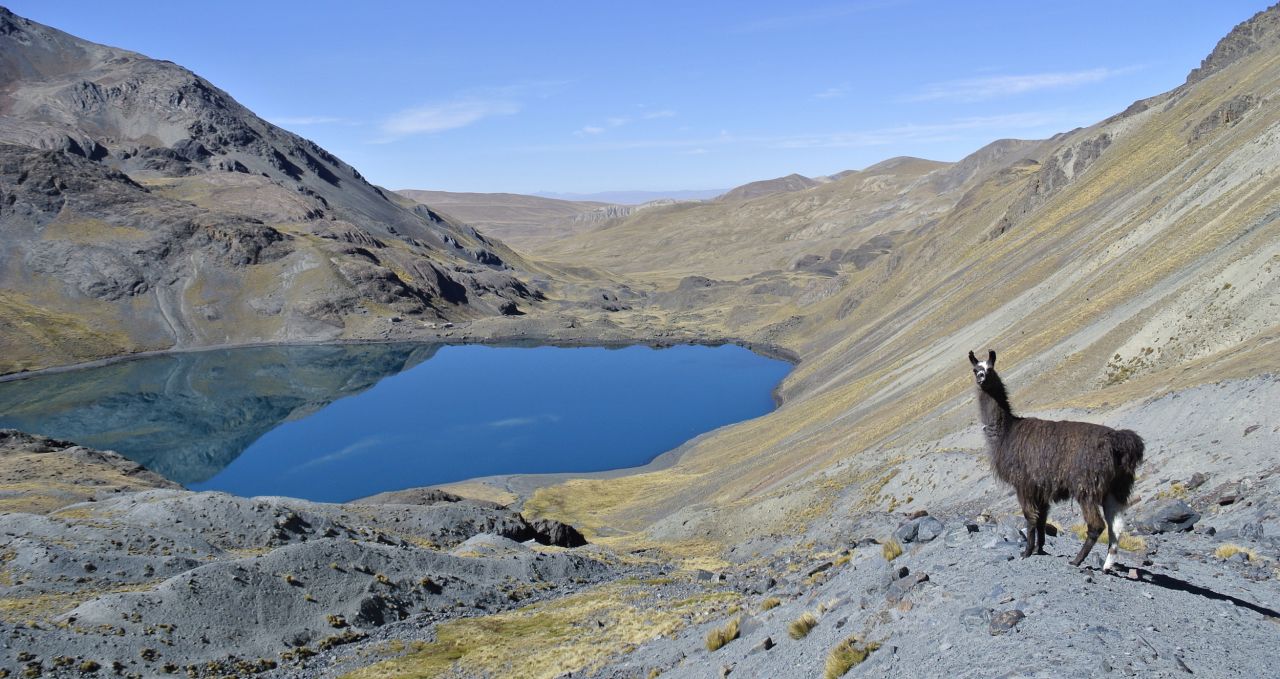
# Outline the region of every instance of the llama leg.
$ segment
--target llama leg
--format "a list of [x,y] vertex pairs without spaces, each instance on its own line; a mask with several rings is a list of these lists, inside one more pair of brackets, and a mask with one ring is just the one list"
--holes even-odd
[[1108,552],[1104,563],[1103,571],[1111,571],[1116,562],[1118,551],[1118,532],[1123,530],[1123,521],[1116,521],[1121,506],[1109,494],[1103,503],[1103,512],[1108,534]]
[[1046,534],[1045,529],[1050,508],[1047,503],[1042,503],[1038,509],[1038,514],[1036,544],[1034,554],[1039,555],[1047,555],[1043,548]]
[[1087,533],[1085,541],[1077,556],[1071,561],[1072,565],[1079,566],[1092,549],[1101,533],[1104,527],[1104,522],[1099,510],[1099,504],[1091,501],[1082,500],[1080,503],[1087,528]]
[[1035,548],[1038,520],[1038,512],[1035,504],[1026,499],[1020,498],[1026,524],[1026,544],[1022,553],[1022,558],[1028,558],[1033,552]]

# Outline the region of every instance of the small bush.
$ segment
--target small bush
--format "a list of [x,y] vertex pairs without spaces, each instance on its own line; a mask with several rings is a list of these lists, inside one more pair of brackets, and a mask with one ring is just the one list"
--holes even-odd
[[760,609],[762,612],[770,610],[781,605],[781,600],[777,597],[770,597],[761,602]]
[[838,557],[834,562],[834,566],[838,567],[846,565],[850,563],[852,559],[852,554],[846,553]]
[[1230,558],[1239,553],[1244,553],[1250,562],[1258,560],[1259,556],[1254,550],[1230,543],[1227,543],[1220,546],[1215,550],[1214,554],[1217,558],[1225,560]]
[[882,555],[886,561],[892,561],[903,554],[903,548],[900,542],[891,538],[882,543]]
[[803,638],[819,623],[817,618],[813,613],[806,612],[791,623],[788,628],[789,635],[794,639],[798,640]]
[[722,647],[739,636],[741,619],[736,617],[728,622],[725,626],[712,629],[708,634],[706,638],[706,647],[708,651],[715,651]]
[[873,642],[863,645],[858,643],[857,639],[852,636],[842,641],[830,650],[825,664],[824,679],[836,679],[844,675],[853,667],[863,662],[873,652],[879,648],[879,644]]

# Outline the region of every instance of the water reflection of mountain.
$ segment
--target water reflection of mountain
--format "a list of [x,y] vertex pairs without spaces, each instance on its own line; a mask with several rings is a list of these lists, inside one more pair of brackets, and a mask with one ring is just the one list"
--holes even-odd
[[287,420],[303,417],[338,399],[365,391],[383,378],[412,367],[434,356],[438,345],[366,344],[358,345],[283,346],[218,350],[158,356],[0,384],[0,425],[115,451],[178,483],[191,484],[212,478],[262,435]]

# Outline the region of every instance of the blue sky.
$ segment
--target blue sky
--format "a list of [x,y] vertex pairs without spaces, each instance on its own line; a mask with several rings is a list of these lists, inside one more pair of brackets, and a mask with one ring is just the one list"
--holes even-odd
[[990,141],[1003,137],[1038,138],[1099,121],[1138,99],[1174,88],[1233,26],[1266,6],[1265,1],[1027,2],[944,2],[873,0],[804,4],[771,2],[272,2],[181,2],[18,0],[7,3],[14,12],[80,36],[182,64],[220,86],[263,117],[321,144],[358,168],[370,180],[389,187],[460,191],[575,192],[722,188],[796,172],[812,176],[860,168],[899,154],[954,161]]

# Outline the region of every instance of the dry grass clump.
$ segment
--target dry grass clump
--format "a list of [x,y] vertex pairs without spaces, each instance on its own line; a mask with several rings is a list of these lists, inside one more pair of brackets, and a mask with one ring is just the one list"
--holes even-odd
[[846,565],[851,562],[853,556],[849,553],[845,553],[838,557],[834,562],[834,566],[838,567]]
[[853,667],[863,662],[873,652],[879,648],[879,643],[871,642],[864,645],[859,643],[855,637],[848,637],[832,648],[828,655],[825,666],[824,679],[836,679],[844,675]]
[[[1118,539],[1118,544],[1120,549],[1131,552],[1141,552],[1146,550],[1147,546],[1145,540],[1141,537],[1122,533]],[[1083,524],[1074,524],[1069,530],[1080,539],[1085,540],[1087,533],[1087,527]],[[1104,528],[1098,539],[1099,544],[1107,544],[1109,541],[1109,532]]]
[[762,612],[767,611],[779,606],[781,604],[781,600],[777,597],[770,597],[761,602],[760,609]]
[[722,647],[739,636],[741,619],[740,617],[735,617],[722,627],[712,629],[708,634],[706,638],[705,644],[708,651],[715,651]]
[[882,555],[886,561],[891,561],[902,555],[903,548],[900,542],[891,538],[882,543]]
[[798,640],[803,638],[819,623],[817,618],[813,613],[806,612],[788,625],[788,632],[791,638]]
[[1255,550],[1231,543],[1226,543],[1218,547],[1214,553],[1215,557],[1223,560],[1228,559],[1240,553],[1245,554],[1250,562],[1256,561],[1260,558]]

